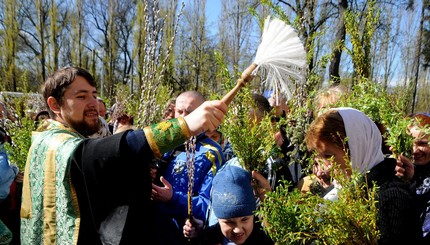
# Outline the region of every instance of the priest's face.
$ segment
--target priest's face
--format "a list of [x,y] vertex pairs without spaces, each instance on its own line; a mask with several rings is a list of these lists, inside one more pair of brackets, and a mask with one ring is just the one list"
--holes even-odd
[[73,82],[68,86],[64,93],[62,105],[60,105],[60,118],[63,123],[70,127],[71,127],[83,135],[86,136],[93,134],[98,131],[100,126],[99,121],[97,94],[96,88],[90,85],[84,77],[77,76]]

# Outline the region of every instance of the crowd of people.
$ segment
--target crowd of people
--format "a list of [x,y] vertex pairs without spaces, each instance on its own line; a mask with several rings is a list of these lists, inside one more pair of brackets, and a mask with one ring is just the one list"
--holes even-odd
[[[260,173],[243,167],[235,154],[227,137],[219,127],[228,111],[227,105],[218,100],[208,101],[199,91],[185,91],[167,101],[159,123],[141,128],[134,127],[133,117],[125,113],[120,103],[112,109],[97,95],[97,85],[90,72],[78,67],[66,67],[54,72],[43,84],[42,93],[47,108],[34,116],[35,126],[25,168],[20,170],[10,161],[3,145],[12,143],[13,139],[4,128],[0,128],[0,244],[134,244],[138,241],[149,244],[276,244],[264,230],[264,217],[255,214],[268,192],[272,191],[286,179],[291,184],[291,188],[313,193],[334,202],[339,198],[338,193],[342,187],[331,174],[334,165],[348,177],[354,170],[364,175],[370,188],[377,184],[377,227],[380,232],[379,244],[427,244],[430,240],[430,113],[416,113],[408,116],[415,122],[405,129],[415,137],[411,159],[401,155],[395,159],[385,151],[381,129],[366,115],[357,109],[346,107],[333,107],[334,103],[347,93],[344,87],[332,88],[319,94],[317,98],[315,118],[306,133],[305,142],[309,151],[314,153],[313,174],[305,176],[299,163],[289,164],[291,156],[287,153],[296,149],[286,134],[284,124],[272,138],[282,152],[281,157],[267,159],[268,172]],[[274,101],[271,94],[252,94],[253,105],[249,105],[249,119],[259,122],[266,116],[272,116],[275,122],[291,113],[285,101]],[[0,103],[0,120],[16,120],[4,103]],[[275,163],[282,166],[274,169]]]

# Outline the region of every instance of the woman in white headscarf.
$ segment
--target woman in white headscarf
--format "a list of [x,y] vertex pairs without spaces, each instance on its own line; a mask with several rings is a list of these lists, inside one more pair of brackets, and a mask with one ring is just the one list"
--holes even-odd
[[[377,225],[380,232],[380,238],[377,244],[420,244],[420,235],[419,216],[415,208],[415,202],[412,191],[407,184],[398,179],[395,175],[396,160],[384,157],[382,150],[382,136],[375,123],[360,111],[350,108],[334,108],[321,115],[311,124],[306,136],[306,142],[308,149],[317,152],[316,160],[329,168],[334,162],[349,177],[353,169],[365,175],[370,186],[374,183],[379,187],[377,191],[378,208]],[[325,199],[336,200],[339,185],[325,196]]]

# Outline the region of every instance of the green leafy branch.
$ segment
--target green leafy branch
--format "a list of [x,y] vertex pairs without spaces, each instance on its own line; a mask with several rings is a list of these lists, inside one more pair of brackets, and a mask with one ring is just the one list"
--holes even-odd
[[379,232],[376,226],[377,212],[375,195],[377,190],[375,185],[368,186],[365,176],[353,171],[352,176],[348,177],[340,171],[334,171],[336,180],[342,187],[339,189],[337,201],[328,201],[319,196],[310,193],[304,194],[296,189],[292,192],[289,192],[287,183],[282,184],[271,193],[267,193],[267,197],[260,207],[257,213],[263,217],[264,227],[272,239],[278,244],[376,244],[379,237]]
[[265,167],[267,159],[272,155],[276,147],[277,147],[274,140],[274,135],[276,128],[272,124],[270,115],[266,115],[261,122],[256,122],[254,118],[250,118],[249,112],[251,108],[256,108],[255,104],[252,100],[250,90],[244,87],[236,97],[232,107],[229,110],[223,124],[229,126],[221,128],[222,132],[227,136],[232,145],[234,153],[238,158],[240,163],[247,169],[261,171]]
[[410,158],[412,156],[412,152],[414,139],[412,135],[407,131],[408,127],[412,124],[412,120],[409,118],[399,118],[398,121],[389,128],[389,133],[386,141],[389,146],[390,144],[394,157],[396,157],[399,155],[403,155]]

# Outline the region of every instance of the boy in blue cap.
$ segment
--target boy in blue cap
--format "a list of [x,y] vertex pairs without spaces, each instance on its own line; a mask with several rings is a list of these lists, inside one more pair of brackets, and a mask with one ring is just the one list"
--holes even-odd
[[[261,223],[257,221],[254,215],[256,208],[256,200],[251,182],[252,182],[252,176],[248,171],[236,165],[226,164],[217,174],[213,180],[212,200],[213,210],[218,219],[218,223],[204,229],[198,238],[201,244],[234,244],[241,245],[258,244],[262,245],[267,244],[275,244],[261,228]],[[198,224],[187,221],[184,227],[184,235],[187,237],[195,237],[195,232],[202,228],[202,223]],[[255,172],[253,175],[260,183],[259,179],[264,177]]]

